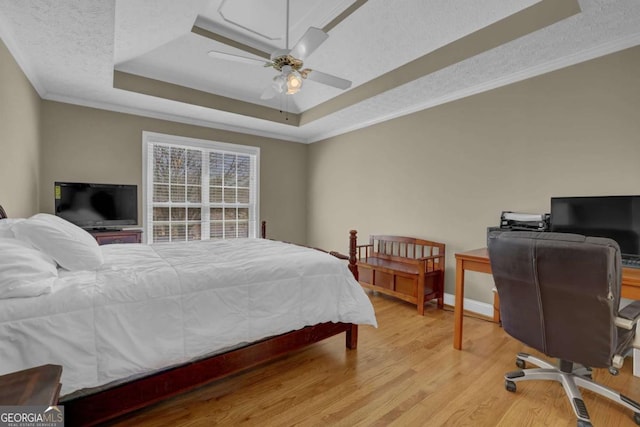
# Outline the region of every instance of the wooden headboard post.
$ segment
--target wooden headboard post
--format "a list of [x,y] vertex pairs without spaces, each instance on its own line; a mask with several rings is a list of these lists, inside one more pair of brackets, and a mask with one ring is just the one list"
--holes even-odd
[[357,263],[357,258],[356,254],[357,250],[357,230],[350,230],[349,245],[349,265],[348,267],[357,281],[359,278]]
[[1,205],[0,206],[0,219],[8,218],[8,217],[5,211]]

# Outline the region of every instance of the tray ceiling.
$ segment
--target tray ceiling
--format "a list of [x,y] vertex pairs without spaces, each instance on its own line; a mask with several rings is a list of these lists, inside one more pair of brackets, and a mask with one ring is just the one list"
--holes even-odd
[[324,29],[330,37],[304,61],[304,66],[352,81],[352,86],[344,91],[306,79],[300,93],[264,100],[259,97],[278,72],[255,61],[232,60],[234,55],[265,61],[272,51],[286,48],[286,0],[279,0],[20,0],[0,0],[0,35],[42,98],[302,142],[312,142],[359,128],[640,44],[640,3],[636,0],[410,0],[290,0],[289,49],[312,27]]

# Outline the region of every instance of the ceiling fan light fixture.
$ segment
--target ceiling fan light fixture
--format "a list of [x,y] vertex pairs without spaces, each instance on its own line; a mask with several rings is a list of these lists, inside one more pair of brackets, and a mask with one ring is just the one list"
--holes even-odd
[[299,73],[295,71],[291,71],[287,76],[286,80],[287,88],[287,94],[291,95],[297,93],[301,89],[303,82],[302,77]]
[[293,48],[289,49],[289,10],[290,0],[286,0],[286,13],[285,42],[284,49],[278,49],[270,55],[271,60],[263,66],[272,68],[280,73],[264,91],[260,99],[270,99],[279,94],[293,95],[299,92],[303,85],[303,80],[308,78],[322,84],[342,89],[347,89],[352,86],[350,81],[324,73],[307,68],[303,68],[305,58],[313,52],[329,37],[327,33],[321,29],[310,26]]
[[277,75],[277,76],[273,78],[272,88],[278,93],[282,93],[286,84],[286,80],[284,76],[282,75]]

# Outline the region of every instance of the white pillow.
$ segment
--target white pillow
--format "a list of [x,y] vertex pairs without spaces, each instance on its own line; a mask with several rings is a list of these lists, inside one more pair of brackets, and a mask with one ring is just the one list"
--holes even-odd
[[61,218],[53,215],[41,213],[13,225],[12,230],[16,238],[25,241],[54,259],[62,268],[73,271],[78,270],[96,270],[103,262],[102,252],[96,241],[88,232]]
[[33,297],[51,292],[53,283],[58,275],[55,262],[43,253],[14,238],[0,238],[0,285],[0,299],[20,297]]
[[4,219],[0,219],[0,238],[15,238],[14,234],[12,231],[12,227],[15,223],[20,222],[25,220],[22,218],[6,218]]

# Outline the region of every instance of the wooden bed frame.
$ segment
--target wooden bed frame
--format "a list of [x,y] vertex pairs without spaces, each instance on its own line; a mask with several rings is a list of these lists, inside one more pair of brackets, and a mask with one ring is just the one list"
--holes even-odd
[[[275,359],[309,345],[346,331],[346,348],[357,349],[358,325],[354,324],[328,322],[311,326],[256,342],[240,348],[175,367],[94,393],[58,402],[65,407],[65,425],[73,426],[80,425],[85,426],[98,424],[184,392]],[[348,260],[350,270],[358,280],[356,253],[356,230],[350,230],[349,257],[334,251],[328,253],[339,258]],[[261,228],[261,236],[266,239],[266,226],[264,221]],[[0,219],[8,217],[0,205]]]

